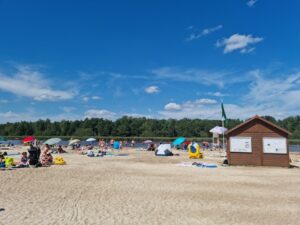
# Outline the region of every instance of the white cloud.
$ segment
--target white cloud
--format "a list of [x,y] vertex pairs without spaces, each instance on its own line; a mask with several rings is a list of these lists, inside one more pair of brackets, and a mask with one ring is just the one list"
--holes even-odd
[[82,98],[84,102],[85,102],[89,101],[89,97],[85,96]]
[[89,109],[91,110],[87,110],[84,114],[84,118],[102,118],[110,120],[115,120],[119,117],[118,116],[116,113],[103,109]]
[[165,105],[164,109],[168,111],[181,110],[181,106],[178,104],[171,102],[173,103],[169,103]]
[[241,53],[249,53],[251,52],[256,48],[252,47],[247,47],[250,45],[256,44],[264,40],[260,37],[254,37],[251,35],[246,35],[234,34],[228,38],[224,38],[223,40],[219,41],[217,41],[216,46],[219,47],[223,47],[224,45],[224,49],[223,51],[225,54],[233,51],[240,50]]
[[287,115],[299,114],[300,100],[300,71],[293,74],[289,74],[282,77],[275,78],[276,76],[270,78],[266,78],[262,71],[256,70],[251,72],[254,80],[251,84],[249,93],[245,96],[245,100],[249,102],[253,102],[263,105],[267,107],[275,112],[281,112]]
[[24,112],[14,112],[10,110],[5,112],[0,112],[0,123],[14,122],[27,121],[37,121],[39,118],[34,115],[33,116],[33,112],[29,110],[30,111]]
[[125,113],[121,115],[130,117],[139,118],[143,118],[141,117],[149,118],[153,118],[153,116],[152,115],[148,115],[136,113]]
[[193,101],[187,101],[181,104],[179,104],[172,102],[165,105],[164,108],[165,111],[184,111],[187,109],[201,108],[202,107],[205,105],[213,105],[217,103],[217,101],[213,99],[209,99],[204,98],[200,99],[197,99]]
[[209,95],[217,97],[221,97],[228,96],[228,94],[224,94],[220,92],[208,92],[207,95]]
[[61,110],[62,108],[63,112],[68,113],[70,113],[76,109],[75,107],[62,107]]
[[217,102],[217,101],[213,99],[209,99],[203,98],[204,99],[199,99],[195,101],[197,104],[207,104],[205,105],[210,104],[216,104]]
[[29,66],[16,66],[17,71],[14,75],[0,74],[0,90],[2,90],[20,96],[32,98],[37,101],[51,101],[66,100],[71,99],[77,94],[71,90],[65,91],[51,88],[48,80],[44,78],[44,74],[37,70]]
[[[225,103],[225,109],[226,113],[229,118],[236,118],[245,119],[253,116],[257,114],[260,115],[270,115],[280,119],[290,116],[294,116],[299,114],[300,102],[300,72],[280,75],[272,73],[273,74],[266,73],[259,70],[249,71],[249,76],[251,76],[253,81],[245,85],[246,93],[241,93],[239,98],[235,100],[236,103]],[[176,118],[174,119],[189,118],[216,119],[221,119],[221,106],[216,102],[203,99],[197,99],[199,100],[187,101],[180,105],[180,109],[175,111],[166,110],[166,109],[158,112],[161,117],[166,118]],[[219,96],[221,93],[216,92]],[[212,103],[210,104],[202,104],[204,103]]]
[[145,92],[149,94],[159,93],[157,92],[159,92],[159,88],[156,86],[150,86],[146,88],[145,87]]
[[200,99],[197,99],[193,101],[187,101],[182,104],[181,108],[192,108],[203,107],[203,105],[212,105],[217,103],[217,101],[213,99],[209,99],[204,98]]
[[[202,32],[196,33],[195,32],[191,34],[190,35],[186,40],[187,41],[191,41],[196,40],[204,36],[212,33],[218,30],[222,29],[223,26],[221,25],[216,26],[211,28],[206,28],[201,31]],[[189,27],[191,28],[189,30],[193,29],[193,27]]]
[[4,104],[10,102],[8,100],[4,99],[0,99],[0,103]]
[[245,76],[236,76],[236,74],[231,72],[217,71],[210,71],[198,69],[190,68],[192,69],[181,70],[176,68],[170,67],[162,67],[151,71],[155,77],[153,78],[166,80],[170,81],[191,82],[198,83],[202,85],[208,85],[206,86],[215,85],[219,87],[223,87],[226,84],[230,84],[243,82],[249,79]]
[[247,6],[251,7],[255,6],[253,5],[259,0],[251,0],[247,1],[246,5],[247,3]]
[[100,100],[102,98],[98,96],[92,96],[92,99],[95,100]]

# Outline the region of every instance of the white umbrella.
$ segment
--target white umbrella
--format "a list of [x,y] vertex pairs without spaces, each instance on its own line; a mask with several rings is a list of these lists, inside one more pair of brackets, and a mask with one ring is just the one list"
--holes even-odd
[[81,141],[78,139],[74,139],[69,141],[69,145],[72,145]]
[[51,138],[47,140],[43,143],[45,144],[52,145],[54,145],[60,142],[61,141],[63,141],[59,138]]
[[146,140],[142,143],[147,144],[153,143],[152,140]]
[[98,141],[94,138],[89,138],[85,141],[90,142]]
[[212,133],[219,134],[224,134],[228,129],[223,127],[217,126],[213,128],[208,132]]

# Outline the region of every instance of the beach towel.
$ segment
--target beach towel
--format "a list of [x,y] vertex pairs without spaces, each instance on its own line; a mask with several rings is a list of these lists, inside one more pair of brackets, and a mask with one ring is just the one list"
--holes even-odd
[[115,156],[128,156],[128,154],[118,154]]
[[213,164],[205,163],[195,163],[197,162],[193,163],[193,165],[198,167],[205,168],[217,168],[217,165]]

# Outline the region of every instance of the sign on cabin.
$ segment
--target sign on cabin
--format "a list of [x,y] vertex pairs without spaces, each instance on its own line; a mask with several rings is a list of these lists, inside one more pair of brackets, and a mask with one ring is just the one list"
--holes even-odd
[[265,153],[282,154],[286,154],[287,152],[287,142],[286,138],[263,138],[263,152]]
[[230,137],[230,152],[252,152],[251,137]]

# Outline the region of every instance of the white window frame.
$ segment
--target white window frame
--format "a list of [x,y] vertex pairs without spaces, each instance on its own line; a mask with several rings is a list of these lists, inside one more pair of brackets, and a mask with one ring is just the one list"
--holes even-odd
[[[263,153],[266,154],[287,154],[288,151],[287,146],[287,139],[283,137],[263,137]],[[269,140],[275,140],[277,139],[284,140],[284,150],[282,151],[277,150],[273,151],[269,151],[265,149],[266,147],[267,138]]]
[[[243,136],[233,136],[235,137],[230,137],[230,152],[237,153],[252,153],[252,139],[251,137]],[[237,150],[238,149],[233,149],[234,146],[232,144],[233,142],[231,141],[235,139],[244,139],[250,142],[249,150],[239,150],[244,148],[241,148]]]

